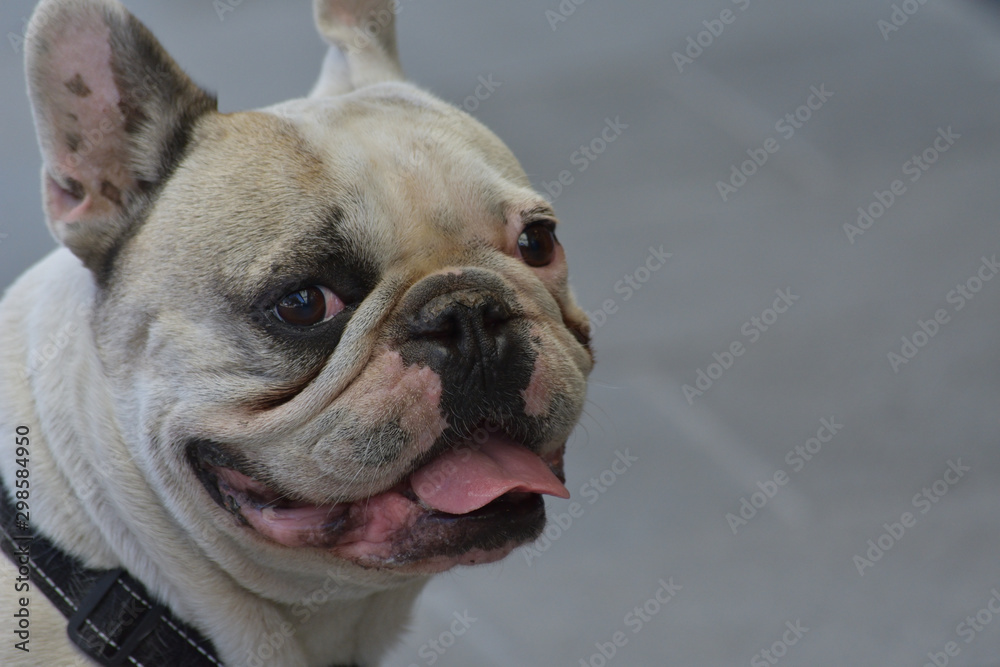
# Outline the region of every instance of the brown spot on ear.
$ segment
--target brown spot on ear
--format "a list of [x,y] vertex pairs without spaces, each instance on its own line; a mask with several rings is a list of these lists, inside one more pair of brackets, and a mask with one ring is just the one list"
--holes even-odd
[[87,86],[80,73],[77,73],[73,78],[65,83],[65,85],[70,92],[79,97],[84,98],[92,94],[91,89]]
[[71,177],[65,177],[66,185],[63,189],[74,198],[82,201],[86,196],[85,188],[81,182]]
[[67,133],[65,138],[67,146],[71,153],[76,153],[82,140],[82,139],[78,134],[70,132],[71,133]]
[[101,185],[101,194],[107,199],[119,206],[122,205],[121,193],[120,189],[108,181],[103,181]]

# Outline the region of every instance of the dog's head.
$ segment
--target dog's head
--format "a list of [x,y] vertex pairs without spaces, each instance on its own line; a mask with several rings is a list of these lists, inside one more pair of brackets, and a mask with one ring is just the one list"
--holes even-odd
[[545,521],[541,494],[566,495],[561,481],[563,447],[582,410],[591,362],[586,318],[569,293],[565,255],[556,237],[556,218],[502,142],[470,116],[401,81],[389,0],[317,1],[317,23],[332,47],[312,96],[251,113],[219,114],[212,97],[193,84],[138,21],[113,0],[45,0],[29,31],[28,79],[44,157],[45,203],[51,231],[92,272],[99,296],[92,316],[96,342],[114,395],[117,426],[154,493],[206,550],[240,553],[288,570],[332,560],[344,567],[422,573],[497,559],[539,534]]

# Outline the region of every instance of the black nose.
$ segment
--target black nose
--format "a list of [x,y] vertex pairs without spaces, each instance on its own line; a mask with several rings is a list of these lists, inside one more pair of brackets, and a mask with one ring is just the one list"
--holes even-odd
[[409,326],[411,340],[422,342],[427,348],[436,348],[437,354],[472,361],[478,360],[484,365],[495,365],[506,355],[509,344],[508,326],[513,316],[512,310],[499,296],[487,289],[477,288],[467,288],[442,294],[431,299],[411,315]]
[[442,410],[452,424],[473,423],[486,417],[486,409],[498,410],[508,415],[523,411],[523,394],[532,376],[536,355],[531,342],[531,325],[521,314],[514,291],[497,276],[485,270],[470,268],[451,274],[440,274],[426,278],[413,286],[401,304],[395,330],[400,352],[406,365],[416,364],[429,367],[439,375],[442,383]]

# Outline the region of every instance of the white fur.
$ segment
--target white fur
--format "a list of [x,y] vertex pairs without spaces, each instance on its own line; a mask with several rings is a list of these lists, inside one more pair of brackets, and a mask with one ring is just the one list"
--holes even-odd
[[[31,517],[35,527],[97,568],[124,567],[145,583],[181,617],[210,634],[224,662],[241,665],[248,659],[248,647],[259,647],[263,637],[284,637],[283,627],[287,622],[297,630],[280,645],[266,664],[285,667],[318,667],[355,660],[374,665],[386,649],[384,637],[397,635],[424,580],[363,598],[358,590],[345,601],[324,577],[304,577],[290,599],[306,600],[316,592],[335,591],[304,624],[295,604],[270,602],[238,585],[218,563],[209,560],[166,509],[136,465],[118,433],[99,363],[88,320],[95,291],[89,271],[67,250],[57,250],[15,283],[0,309],[0,368],[27,368],[32,354],[40,354],[49,361],[27,379],[8,371],[0,388],[0,433],[11,435],[0,439],[0,467],[6,488],[14,488],[15,474],[14,429],[21,424],[31,428]],[[31,656],[23,656],[6,641],[0,644],[0,665],[51,665],[82,664],[65,633],[66,619],[36,590],[31,591]],[[66,344],[52,356],[43,348],[52,344],[49,333],[67,329]],[[12,584],[0,587],[0,609],[17,609]],[[0,559],[0,581],[13,582],[15,569],[7,558]],[[12,638],[12,616],[4,613],[1,632]]]

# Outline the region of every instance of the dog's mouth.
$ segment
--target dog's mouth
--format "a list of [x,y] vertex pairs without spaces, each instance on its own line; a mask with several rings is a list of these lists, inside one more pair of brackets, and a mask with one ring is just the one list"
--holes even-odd
[[395,566],[419,563],[421,571],[440,571],[459,564],[475,564],[500,560],[516,547],[539,536],[546,520],[542,494],[566,498],[570,495],[563,483],[563,447],[543,458],[505,435],[491,435],[482,443],[467,442],[450,449],[420,467],[386,491],[356,500],[323,505],[295,499],[253,476],[248,465],[230,456],[221,446],[201,440],[188,449],[193,468],[212,498],[244,525],[270,541],[286,547],[310,547],[330,550],[333,554],[365,566]]

